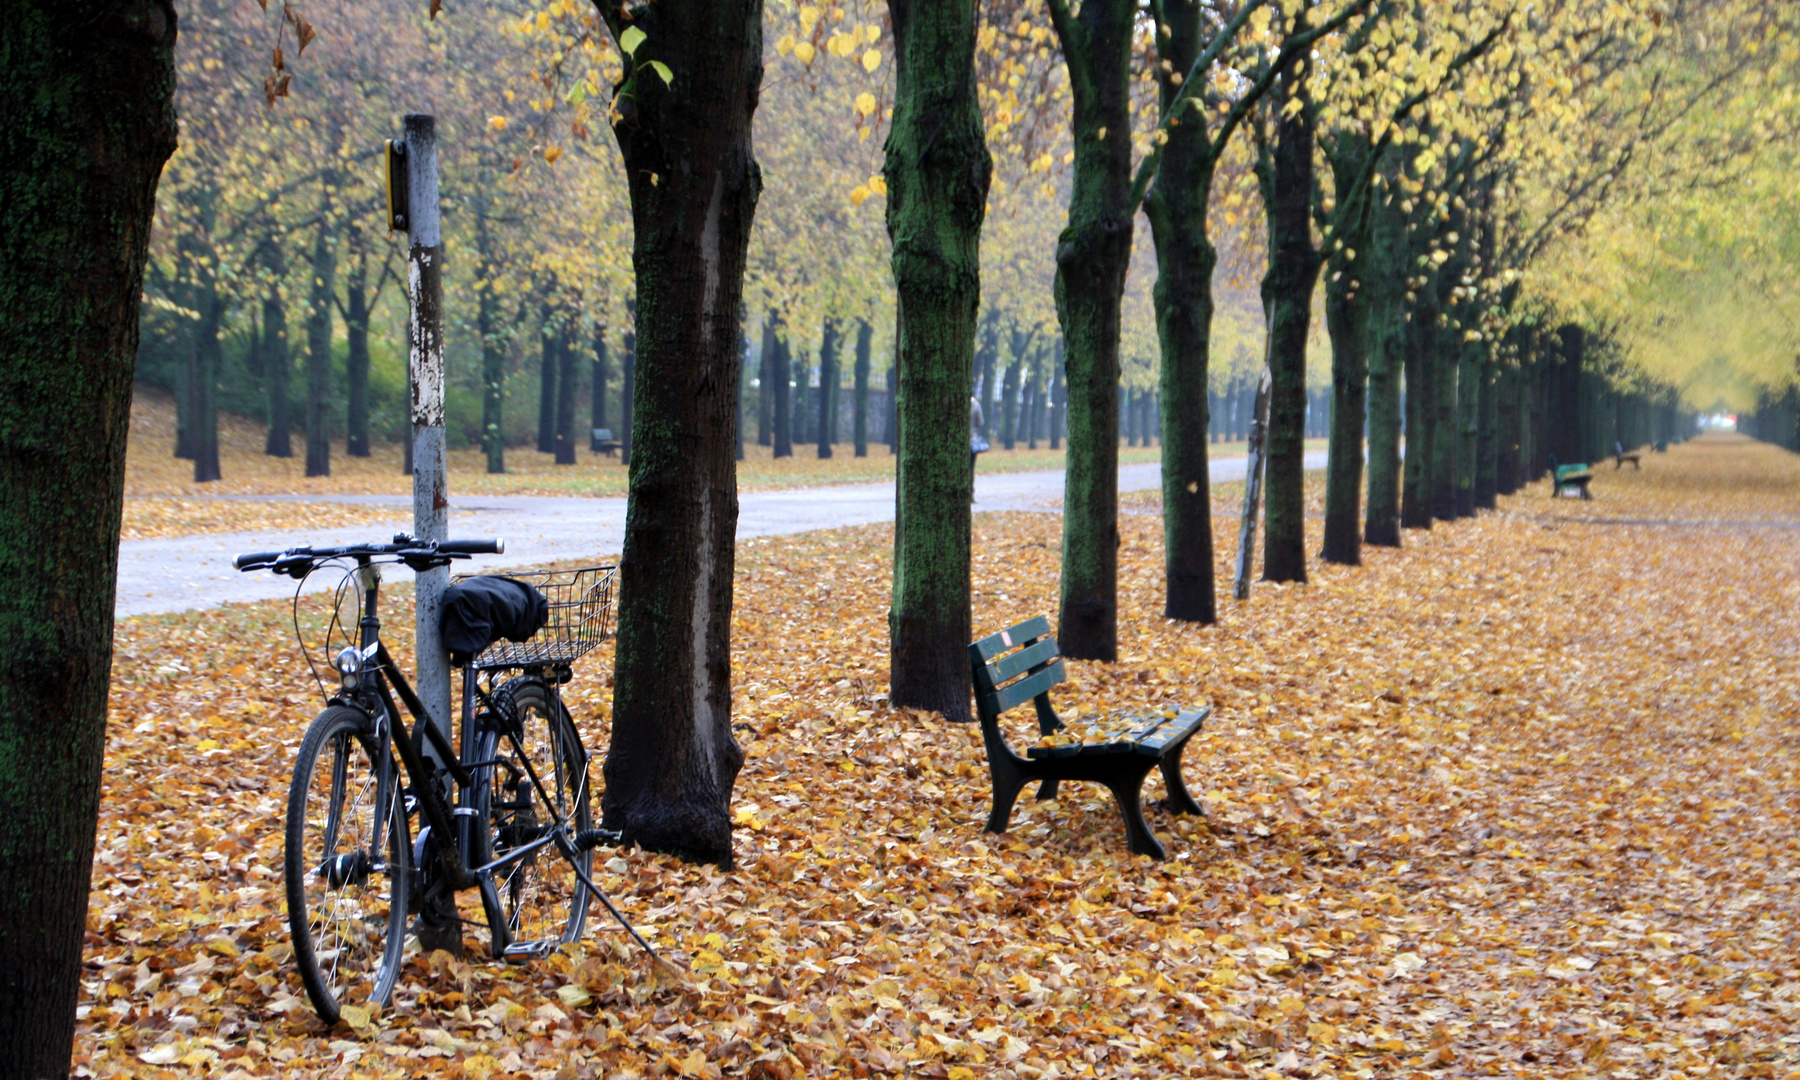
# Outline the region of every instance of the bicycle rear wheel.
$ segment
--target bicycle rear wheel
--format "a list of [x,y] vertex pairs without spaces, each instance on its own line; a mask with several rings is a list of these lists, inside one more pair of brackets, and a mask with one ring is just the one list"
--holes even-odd
[[319,714],[303,738],[294,770],[287,815],[285,865],[288,918],[297,967],[316,1012],[328,1023],[336,1023],[344,1006],[382,1005],[388,1001],[402,963],[407,911],[410,853],[398,773],[391,754],[383,756],[370,718],[359,709],[333,705]]
[[487,821],[486,848],[475,861],[481,865],[515,857],[492,870],[498,909],[487,912],[496,953],[518,959],[542,954],[581,937],[590,899],[574,868],[591,873],[592,852],[581,852],[572,865],[553,844],[522,852],[561,824],[572,836],[591,827],[591,805],[586,754],[570,717],[541,678],[526,674],[507,681],[494,694],[495,709],[482,733],[476,760],[498,762],[478,771],[475,799],[479,820]]

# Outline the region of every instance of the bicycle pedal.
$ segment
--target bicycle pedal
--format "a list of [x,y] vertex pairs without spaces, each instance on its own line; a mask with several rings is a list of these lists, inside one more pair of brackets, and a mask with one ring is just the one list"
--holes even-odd
[[623,832],[618,830],[590,829],[579,832],[574,839],[574,847],[579,852],[587,852],[603,845],[610,846],[617,846],[623,842]]

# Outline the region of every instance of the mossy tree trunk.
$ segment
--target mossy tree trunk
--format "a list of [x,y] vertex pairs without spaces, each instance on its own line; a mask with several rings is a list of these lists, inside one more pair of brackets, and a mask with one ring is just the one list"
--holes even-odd
[[0,690],[0,848],[10,870],[0,901],[0,1042],[8,1076],[65,1077],[71,1067],[103,763],[125,454],[145,260],[161,166],[176,146],[174,6],[164,0],[128,0],[106,5],[21,0],[0,13],[0,100],[7,110],[0,126],[0,210],[9,224],[0,237],[0,365],[5,389],[0,395],[0,561],[8,582],[0,606],[9,652]]
[[[1216,622],[1215,557],[1210,510],[1210,468],[1208,456],[1210,336],[1215,306],[1211,281],[1218,256],[1208,234],[1210,195],[1217,160],[1207,124],[1188,120],[1170,129],[1155,182],[1144,203],[1156,250],[1157,276],[1152,291],[1159,345],[1159,382],[1164,434],[1161,450],[1165,577],[1164,617],[1208,624]],[[1159,6],[1158,56],[1171,69],[1159,78],[1160,98],[1165,111],[1181,89],[1172,73],[1187,73],[1206,46],[1205,11],[1199,3],[1165,2]]]
[[1406,365],[1406,219],[1396,189],[1398,150],[1389,150],[1380,172],[1385,182],[1372,199],[1368,259],[1361,283],[1367,309],[1368,486],[1363,539],[1368,545],[1400,547],[1401,465],[1401,378]]
[[892,606],[890,612],[890,699],[894,705],[933,710],[956,722],[970,720],[970,510],[972,477],[969,466],[968,413],[980,292],[979,246],[991,171],[979,109],[973,57],[978,20],[973,0],[889,0],[897,64],[896,109],[884,149],[893,272],[898,293],[897,408],[898,467]]
[[1068,420],[1058,637],[1063,656],[1112,662],[1117,657],[1119,354],[1122,291],[1130,257],[1135,206],[1131,194],[1131,58],[1136,5],[1119,3],[1087,3],[1073,9],[1063,0],[1050,0],[1050,9],[1067,68],[1073,102],[1073,178],[1067,221],[1056,250],[1055,302],[1065,345]]
[[[1304,78],[1290,69],[1282,74],[1280,92],[1270,97],[1269,106],[1276,114],[1274,130],[1259,150],[1257,172],[1264,195],[1269,235],[1270,265],[1260,288],[1269,332],[1268,353],[1272,381],[1267,442],[1264,580],[1279,582],[1307,581],[1304,535],[1304,431],[1306,404],[1305,376],[1307,344],[1312,318],[1312,297],[1323,261],[1312,239],[1311,199],[1314,182],[1315,106],[1305,95]],[[1301,102],[1290,111],[1288,102]]]
[[[1332,350],[1330,407],[1323,427],[1328,431],[1328,461],[1321,559],[1329,563],[1360,565],[1365,420],[1369,379],[1368,347],[1371,309],[1367,278],[1370,271],[1371,199],[1363,198],[1342,217],[1325,276],[1325,315]],[[1342,131],[1332,142],[1327,157],[1333,178],[1333,187],[1342,200],[1360,182],[1374,150],[1367,135]]]
[[[734,457],[743,272],[762,177],[753,156],[752,119],[762,81],[762,0],[715,0],[699,3],[600,8],[616,41],[630,25],[644,32],[615,94],[615,134],[626,166],[634,228],[636,386],[629,405],[631,452],[626,530],[621,561],[612,735],[604,771],[603,822],[630,842],[692,860],[729,865],[732,858],[729,800],[744,755],[731,730],[730,639],[738,500]],[[649,61],[665,64],[673,79],[665,83]]]

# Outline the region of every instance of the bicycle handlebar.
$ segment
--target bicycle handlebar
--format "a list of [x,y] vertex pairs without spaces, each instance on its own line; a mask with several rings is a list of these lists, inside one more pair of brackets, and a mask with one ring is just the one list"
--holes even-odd
[[320,561],[346,557],[392,555],[409,564],[416,570],[477,554],[499,554],[505,551],[505,541],[499,538],[434,541],[420,541],[406,534],[397,534],[392,543],[370,543],[331,547],[299,547],[279,552],[257,552],[242,554],[233,559],[233,565],[242,572],[270,569],[281,575],[302,576]]

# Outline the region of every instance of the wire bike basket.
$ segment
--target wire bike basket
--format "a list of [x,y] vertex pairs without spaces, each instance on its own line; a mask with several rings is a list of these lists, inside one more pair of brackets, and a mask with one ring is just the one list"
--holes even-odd
[[496,641],[472,661],[477,670],[535,667],[573,662],[610,636],[616,566],[604,565],[576,569],[511,573],[506,575],[538,589],[548,600],[548,619],[535,635],[523,642]]

